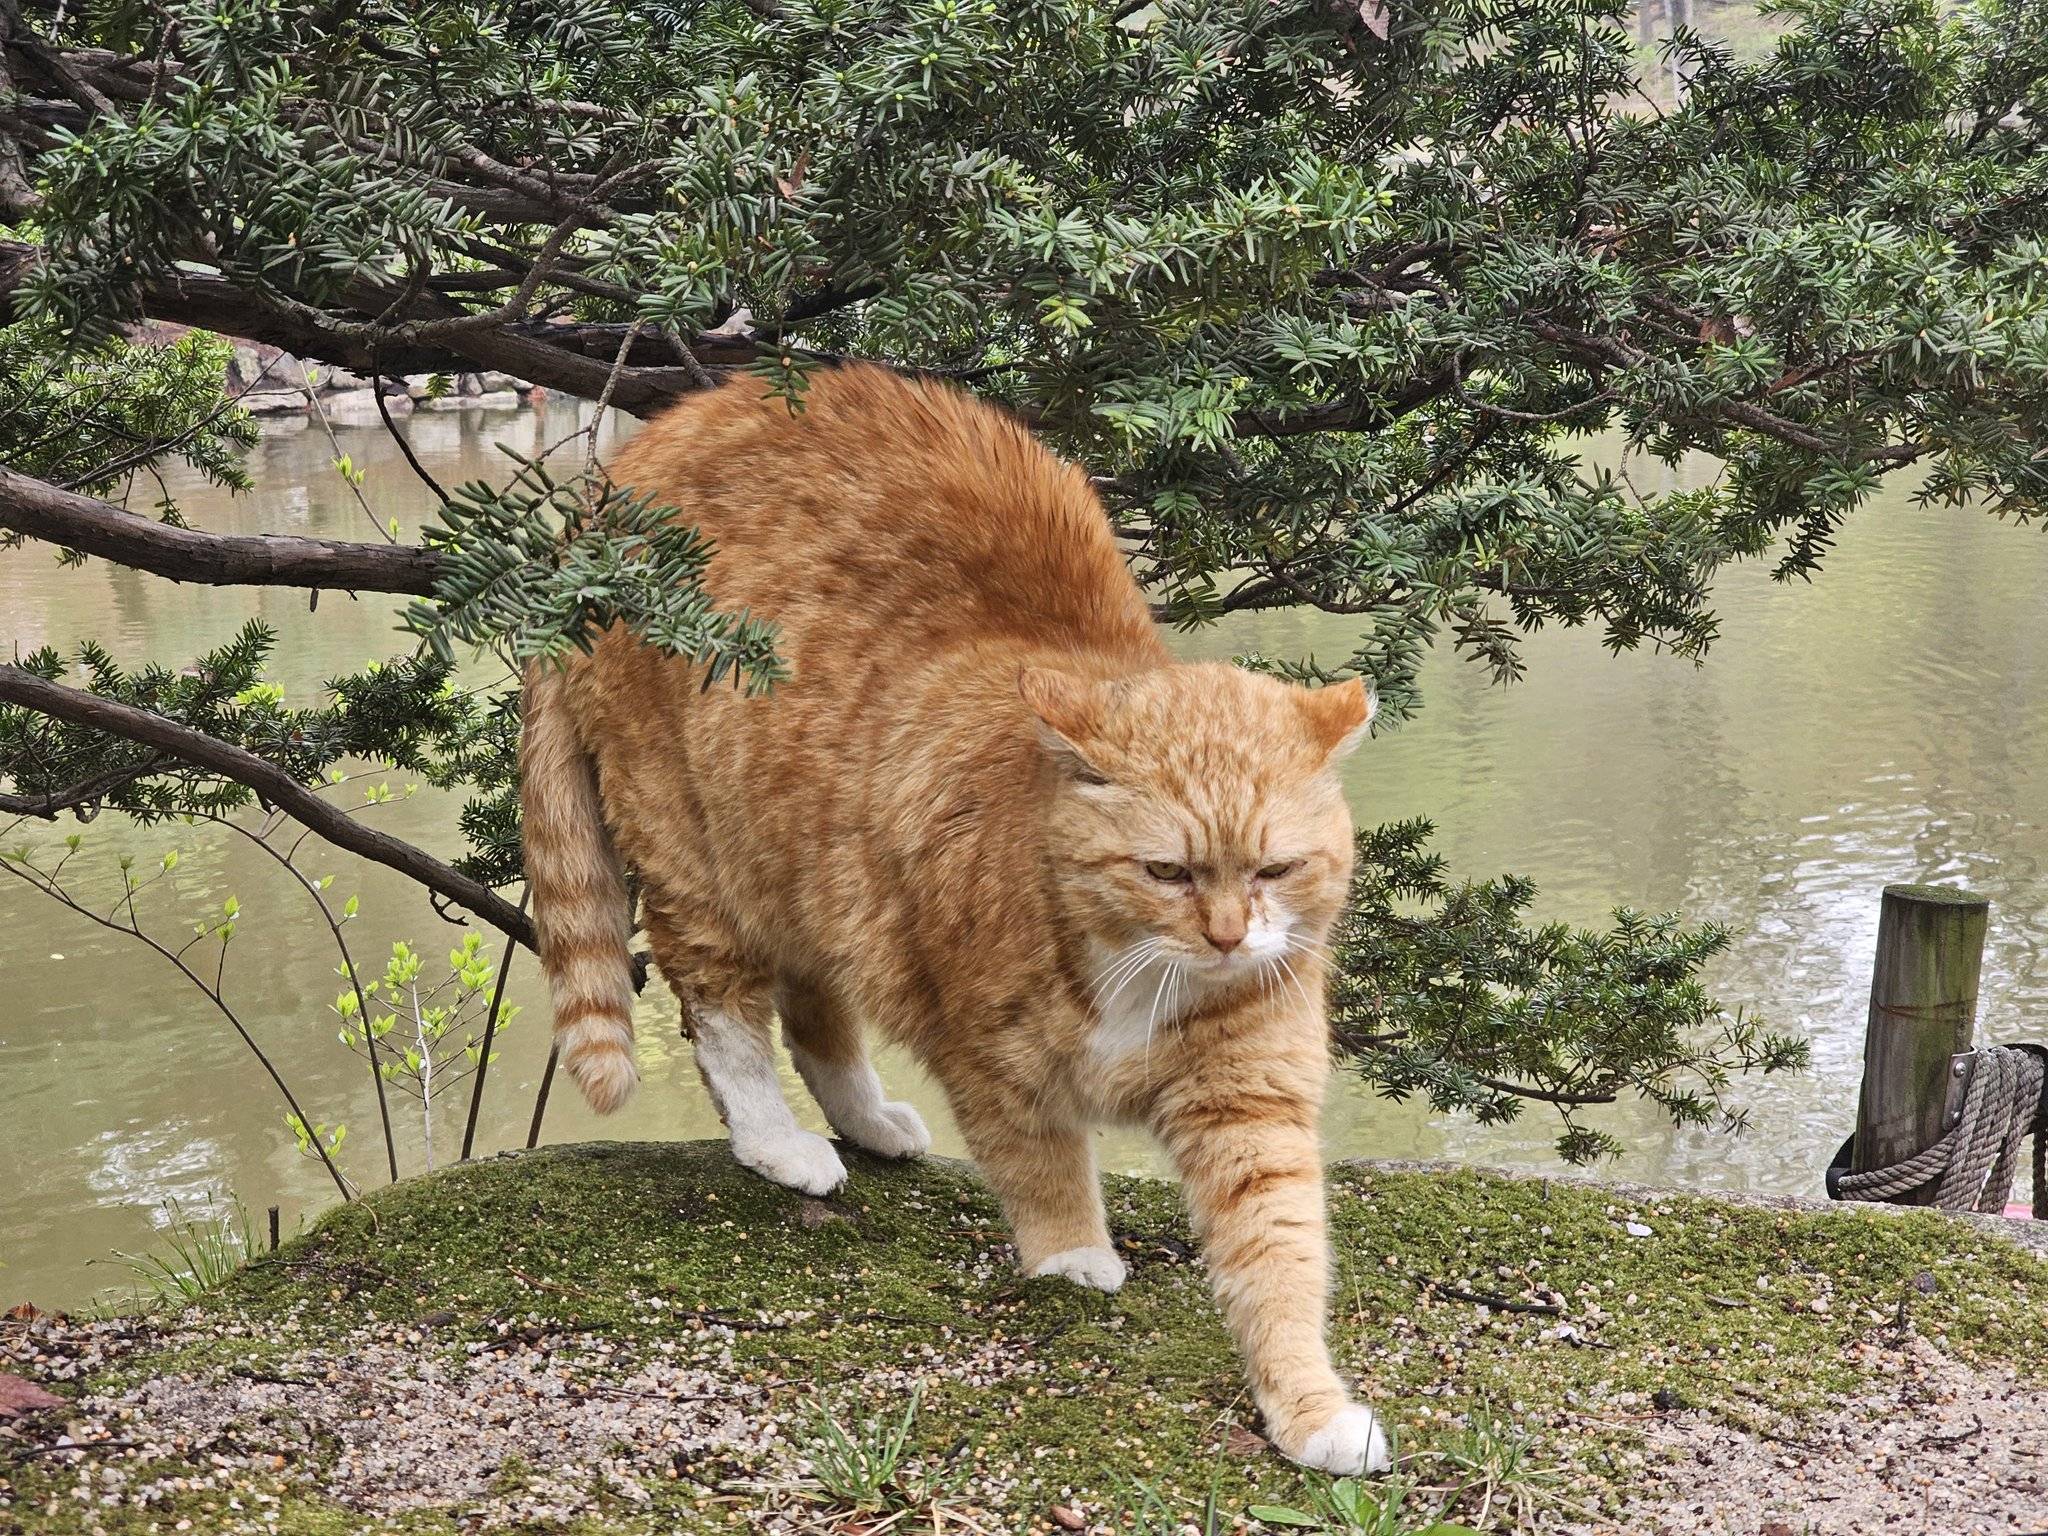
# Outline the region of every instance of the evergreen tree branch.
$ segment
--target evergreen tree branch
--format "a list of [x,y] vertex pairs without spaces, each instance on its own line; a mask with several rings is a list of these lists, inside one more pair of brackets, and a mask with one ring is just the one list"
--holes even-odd
[[91,776],[63,788],[37,793],[0,792],[0,814],[50,819],[67,810],[76,812],[81,821],[92,819],[99,806],[111,793],[136,780],[160,771],[166,764],[166,758],[155,757],[133,764],[119,766]]
[[[592,400],[604,392],[625,325],[500,320],[456,326],[480,318],[456,313],[423,313],[417,303],[390,326],[330,313],[276,293],[254,291],[215,273],[182,270],[143,282],[133,296],[137,315],[271,346],[299,357],[365,374],[397,375],[473,371],[503,372],[549,389]],[[706,370],[730,368],[751,361],[764,351],[764,345],[746,338],[701,338],[691,350],[700,367],[679,365],[673,346],[650,336],[638,341],[612,392],[612,402],[635,415],[649,417],[697,387]],[[16,295],[34,274],[37,252],[21,242],[0,240],[0,317],[14,312]],[[392,296],[361,285],[349,294],[357,310],[382,313]],[[445,322],[453,329],[425,330]]]
[[0,703],[8,703],[144,745],[244,785],[268,804],[286,812],[334,845],[403,874],[530,948],[534,945],[532,921],[513,904],[423,850],[361,822],[308,788],[285,770],[255,754],[164,717],[36,676],[20,666],[0,663]]
[[171,579],[214,585],[276,585],[352,591],[375,591],[424,596],[432,594],[442,556],[430,549],[302,537],[211,533],[160,523],[96,498],[80,495],[0,466],[0,528]]

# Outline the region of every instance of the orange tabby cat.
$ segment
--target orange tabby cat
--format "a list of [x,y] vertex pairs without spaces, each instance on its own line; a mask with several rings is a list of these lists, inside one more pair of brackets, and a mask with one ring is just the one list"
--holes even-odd
[[1219,664],[1177,664],[1165,650],[1088,481],[1008,417],[958,392],[863,366],[814,375],[799,414],[745,382],[690,399],[640,433],[614,465],[615,479],[672,502],[716,542],[707,585],[719,603],[773,619],[791,679],[753,700],[615,630],[564,671],[530,670],[523,757],[526,862],[563,1065],[598,1110],[614,1109],[633,1088],[628,902],[621,861],[638,874],[652,954],[685,1006],[701,1071],[742,1164],[781,1184],[822,1195],[847,1177],[832,1143],[799,1127],[778,1087],[772,1035],[778,1016],[797,1071],[840,1136],[884,1157],[918,1156],[930,1138],[912,1107],[885,1099],[862,1038],[870,1026],[909,1045],[942,1084],[972,1153],[1002,1201],[1024,1270],[1114,1292],[1126,1274],[1106,1228],[1089,1128],[1108,1121],[1149,1125],[1175,1157],[1219,1299],[1275,1444],[1298,1461],[1343,1474],[1384,1467],[1386,1446],[1371,1410],[1350,1402],[1323,1339],[1329,1274],[1317,1123],[1328,1069],[1322,944],[1351,872],[1350,821],[1332,765],[1364,733],[1372,705],[1359,682],[1311,691]]

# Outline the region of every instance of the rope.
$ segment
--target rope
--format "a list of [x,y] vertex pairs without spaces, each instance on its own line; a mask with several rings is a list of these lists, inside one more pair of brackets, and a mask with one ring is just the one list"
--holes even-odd
[[2036,1046],[1984,1046],[1974,1052],[1974,1066],[1958,1120],[1939,1141],[1897,1164],[1863,1173],[1841,1172],[1830,1184],[1840,1199],[1887,1200],[1935,1185],[1935,1207],[1951,1211],[2002,1212],[2011,1193],[2022,1139],[2033,1136],[2033,1216],[2048,1220],[2048,1178],[2044,1178],[2044,1161],[2048,1161],[2048,1103],[2043,1097],[2044,1080],[2048,1080],[2048,1049]]

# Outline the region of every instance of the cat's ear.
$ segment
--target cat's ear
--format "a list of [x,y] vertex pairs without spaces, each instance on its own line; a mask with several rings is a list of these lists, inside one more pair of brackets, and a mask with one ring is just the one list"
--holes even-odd
[[1332,763],[1347,755],[1366,735],[1377,708],[1377,700],[1362,678],[1354,678],[1338,684],[1302,691],[1299,696],[1304,719],[1312,739]]
[[1041,746],[1065,776],[1082,783],[1107,784],[1108,776],[1088,757],[1086,746],[1098,727],[1106,706],[1105,685],[1055,669],[1027,666],[1019,672],[1018,691],[1034,717]]

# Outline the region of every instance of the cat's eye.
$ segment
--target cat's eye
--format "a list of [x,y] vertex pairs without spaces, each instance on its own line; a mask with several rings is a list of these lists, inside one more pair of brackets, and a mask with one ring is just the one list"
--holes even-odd
[[1163,861],[1144,861],[1145,872],[1153,878],[1162,882],[1179,883],[1188,881],[1191,877],[1187,867],[1180,864]]
[[1298,861],[1284,861],[1267,865],[1257,871],[1258,878],[1265,880],[1274,880],[1282,878],[1291,873],[1298,867]]

